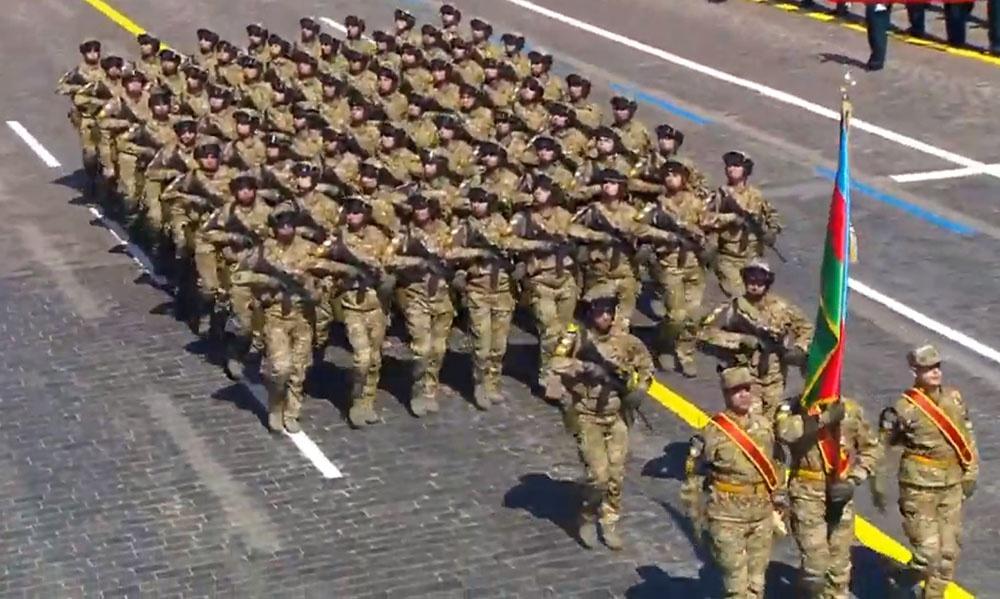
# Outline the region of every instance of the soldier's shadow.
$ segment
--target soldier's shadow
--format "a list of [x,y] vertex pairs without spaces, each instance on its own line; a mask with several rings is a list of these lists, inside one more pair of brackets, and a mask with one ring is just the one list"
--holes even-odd
[[575,481],[553,479],[546,473],[530,473],[520,477],[520,482],[509,490],[504,496],[502,505],[506,508],[525,510],[535,518],[550,521],[561,529],[567,536],[579,542],[577,532],[577,518],[581,497],[581,486]]
[[852,573],[850,589],[852,594],[860,599],[875,599],[892,596],[893,588],[890,580],[898,572],[898,565],[890,559],[863,546],[852,546],[851,551]]
[[217,400],[231,403],[239,409],[250,412],[256,416],[263,428],[267,429],[267,412],[265,407],[261,404],[246,385],[238,383],[233,383],[212,393],[211,398]]
[[652,459],[644,464],[641,474],[648,477],[662,479],[684,480],[684,466],[689,450],[689,442],[672,442],[665,446],[662,455]]
[[91,187],[91,183],[84,169],[80,168],[72,172],[64,175],[51,181],[52,184],[60,185],[81,193],[81,196],[70,200],[70,204],[86,204],[87,202],[85,195]]
[[702,577],[696,578],[673,577],[658,565],[646,565],[637,567],[636,571],[643,580],[627,589],[624,596],[628,599],[660,599],[666,597],[707,597],[713,588],[711,582]]

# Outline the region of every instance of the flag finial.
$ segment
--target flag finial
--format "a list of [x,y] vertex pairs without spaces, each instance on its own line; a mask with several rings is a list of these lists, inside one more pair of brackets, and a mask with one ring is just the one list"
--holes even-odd
[[857,82],[852,78],[850,71],[845,72],[843,84],[840,89],[842,94],[842,98],[846,101],[849,100],[849,93],[850,89],[854,87]]

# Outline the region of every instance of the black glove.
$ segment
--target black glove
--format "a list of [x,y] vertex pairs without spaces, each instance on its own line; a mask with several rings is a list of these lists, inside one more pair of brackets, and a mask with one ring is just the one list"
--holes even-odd
[[786,351],[784,355],[784,360],[788,365],[795,366],[801,366],[806,363],[808,356],[806,351],[796,346]]
[[850,501],[853,497],[856,484],[856,480],[852,478],[848,478],[847,480],[834,482],[828,486],[827,495],[830,502],[836,504],[845,504]]
[[873,503],[876,508],[881,514],[885,514],[887,509],[887,501],[884,480],[881,476],[875,475],[871,475],[869,479],[870,488],[872,496]]
[[622,407],[628,410],[634,410],[639,409],[645,400],[646,396],[646,392],[641,389],[636,389],[626,394],[622,399]]
[[460,293],[464,293],[467,287],[467,273],[464,271],[456,271],[451,283],[453,289]]
[[972,479],[962,481],[962,486],[963,494],[965,499],[971,498],[975,491],[977,486],[977,480]]
[[648,244],[642,244],[635,253],[635,261],[639,264],[644,264],[650,261],[654,255],[654,250],[652,246]]

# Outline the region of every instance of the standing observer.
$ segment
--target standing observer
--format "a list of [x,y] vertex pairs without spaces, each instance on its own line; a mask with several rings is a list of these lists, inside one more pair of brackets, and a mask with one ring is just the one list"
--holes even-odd
[[865,5],[865,18],[868,38],[871,54],[866,66],[868,71],[878,71],[884,67],[888,42],[888,31],[890,24],[891,4],[875,3]]

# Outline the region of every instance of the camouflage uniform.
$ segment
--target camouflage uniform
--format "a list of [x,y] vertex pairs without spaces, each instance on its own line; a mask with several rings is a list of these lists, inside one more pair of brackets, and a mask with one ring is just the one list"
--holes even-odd
[[[681,496],[695,524],[696,541],[700,542],[702,525],[709,538],[709,548],[721,573],[724,597],[760,599],[764,596],[765,572],[770,561],[773,538],[773,501],[765,480],[756,466],[721,429],[710,422],[692,440],[691,452],[686,464],[686,477],[681,490]],[[769,460],[773,454],[774,438],[772,421],[754,410],[743,416],[728,409],[722,413],[739,426],[755,443]],[[751,383],[750,373],[743,367],[722,371],[724,390]]]
[[[68,115],[78,132],[83,155],[83,163],[92,176],[96,174],[98,129],[97,130],[96,116],[102,106],[88,91],[96,84],[106,78],[105,72],[99,64],[91,64],[82,60],[79,65],[61,77],[56,88],[56,93],[67,96],[72,100],[72,107]],[[80,47],[81,54],[92,47],[96,52],[100,52],[100,43],[92,40],[83,43]]]
[[[918,406],[904,396],[882,414],[880,426],[888,446],[902,446],[903,452],[898,471],[899,489],[899,508],[903,521],[903,529],[913,547],[913,558],[909,565],[911,578],[908,582],[924,581],[923,597],[937,599],[945,596],[945,590],[954,576],[960,549],[962,506],[973,493],[979,474],[979,455],[967,405],[959,391],[952,387],[923,388],[918,385],[914,386],[944,413],[964,439],[971,454],[971,460],[964,462],[939,428]],[[933,346],[923,346],[910,352],[908,359],[911,368],[932,368],[941,362],[940,354]]]
[[852,489],[875,473],[875,466],[880,461],[882,452],[877,435],[866,419],[860,405],[852,399],[843,398],[843,420],[826,421],[827,413],[811,417],[789,403],[782,405],[776,416],[775,431],[778,439],[790,448],[790,471],[788,488],[791,505],[791,528],[801,554],[800,589],[806,598],[843,599],[848,598],[851,566],[850,549],[854,540],[854,502],[849,499],[844,503],[831,501],[828,491],[829,475],[817,441],[817,431],[823,426],[839,432],[839,442],[850,462],[842,482]]
[[[546,378],[546,396],[559,400],[563,407],[567,426],[574,434],[586,475],[586,486],[580,512],[580,540],[590,548],[596,541],[596,520],[600,522],[605,544],[613,550],[622,549],[623,543],[617,531],[628,448],[629,427],[637,399],[641,399],[652,380],[653,362],[643,343],[629,333],[613,328],[606,332],[572,323],[561,337],[549,366],[550,374]],[[591,314],[603,302],[610,302],[606,309],[613,312],[615,292],[609,288],[595,289],[585,299],[590,302]]]

